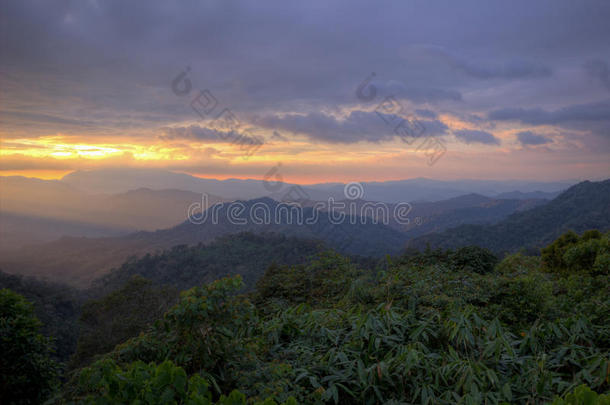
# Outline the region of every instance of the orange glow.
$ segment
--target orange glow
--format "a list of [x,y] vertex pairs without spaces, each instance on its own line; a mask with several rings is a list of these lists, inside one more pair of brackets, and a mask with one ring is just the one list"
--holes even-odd
[[72,172],[72,170],[24,170],[14,171],[8,170],[10,171],[0,171],[0,176],[19,176],[37,178],[47,180],[59,180],[64,176]]

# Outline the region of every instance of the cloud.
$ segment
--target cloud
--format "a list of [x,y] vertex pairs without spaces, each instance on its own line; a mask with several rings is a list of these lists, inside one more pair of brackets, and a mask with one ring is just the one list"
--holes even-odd
[[553,140],[543,135],[538,134],[531,131],[523,131],[516,134],[519,141],[522,145],[539,145],[551,143]]
[[[394,129],[399,123],[401,118],[386,114],[358,110],[352,112],[344,118],[338,118],[334,116],[317,112],[306,114],[271,115],[259,119],[254,123],[271,129],[306,135],[313,140],[335,143],[355,143],[363,141],[375,143],[392,140],[395,136]],[[421,120],[418,122],[426,128],[426,135],[441,135],[446,134],[448,127],[439,120]]]
[[610,91],[610,69],[608,64],[606,61],[599,59],[594,59],[589,61],[585,64],[585,68],[588,75],[598,80]]
[[416,109],[415,111],[419,116],[429,118],[436,119],[437,117],[437,113],[431,110],[427,109]]
[[508,62],[503,65],[491,66],[477,65],[468,62],[455,60],[453,66],[462,71],[469,76],[481,79],[493,79],[497,78],[506,79],[523,79],[544,78],[552,76],[552,69],[546,66],[524,61],[512,61]]
[[94,122],[87,120],[78,120],[66,118],[44,114],[15,111],[2,111],[0,114],[1,121],[23,121],[36,122],[42,124],[52,125],[54,124],[63,126],[66,125],[80,127],[89,127],[94,126]]
[[287,142],[289,141],[288,138],[283,135],[277,131],[274,130],[272,133],[271,139],[283,142]]
[[492,134],[488,132],[479,130],[457,130],[452,133],[459,139],[468,144],[477,143],[489,145],[500,145],[500,140]]
[[383,97],[391,96],[399,99],[403,99],[418,103],[446,101],[462,101],[462,95],[458,90],[421,85],[408,85],[398,80],[389,80],[385,81],[379,80],[373,80],[371,84],[375,89],[378,94],[383,95],[378,101],[383,101]]
[[433,57],[439,58],[452,68],[467,76],[479,79],[525,79],[546,78],[552,76],[553,72],[552,68],[548,65],[519,58],[513,58],[499,63],[494,60],[490,62],[484,58],[467,58],[456,52],[440,46],[431,46],[418,46],[416,49]]
[[259,145],[263,143],[263,140],[259,137],[248,135],[244,132],[232,131],[224,131],[198,126],[200,125],[192,125],[184,127],[165,127],[161,128],[162,134],[158,138],[165,141],[181,140],[179,139],[218,143],[231,143],[237,141],[244,144],[255,145]]
[[[364,142],[379,143],[393,140],[393,127],[371,112],[385,97],[393,95],[420,119],[428,133],[448,134],[447,125],[440,121],[437,112],[448,123],[470,119],[468,126],[495,134],[494,124],[511,133],[518,131],[517,122],[566,126],[575,134],[591,133],[591,141],[605,146],[603,135],[610,134],[607,105],[595,106],[607,89],[599,85],[586,87],[581,62],[608,54],[610,2],[606,0],[587,0],[587,6],[568,0],[533,2],[518,0],[508,3],[467,0],[439,5],[435,2],[399,2],[390,7],[362,0],[340,0],[329,4],[321,0],[295,3],[276,0],[258,3],[243,1],[218,2],[149,0],[144,8],[132,1],[77,1],[46,2],[23,0],[3,3],[0,19],[0,73],[2,138],[19,140],[63,134],[88,145],[111,139],[114,144],[156,146],[165,139],[193,147],[221,144],[223,134],[199,127],[175,129],[193,123],[206,127],[189,105],[198,90],[209,89],[218,103],[214,115],[228,107],[244,122],[254,123],[253,117],[265,117],[260,126],[270,129],[265,137],[276,144],[264,150],[269,159],[302,150],[312,155],[331,152],[316,143],[341,143],[337,155],[354,151],[342,145]],[[374,71],[377,95],[369,102],[356,98],[356,87]],[[171,82],[189,65],[190,95],[179,96],[171,91]],[[588,62],[587,71],[599,83],[607,83],[608,59]],[[288,145],[293,130],[303,135],[312,145]],[[363,110],[345,118],[331,114],[355,108]],[[525,148],[521,153],[545,153],[542,148]],[[496,142],[489,135],[472,142]],[[372,145],[372,155],[385,148]],[[156,136],[160,127],[173,128]],[[467,135],[462,140],[478,139]]]
[[491,111],[487,117],[492,120],[505,121],[512,120],[533,125],[543,125],[547,124],[554,125],[570,122],[589,121],[610,121],[610,100],[606,100],[601,102],[573,105],[569,106],[553,111],[548,111],[541,108],[528,109],[522,108],[508,108]]

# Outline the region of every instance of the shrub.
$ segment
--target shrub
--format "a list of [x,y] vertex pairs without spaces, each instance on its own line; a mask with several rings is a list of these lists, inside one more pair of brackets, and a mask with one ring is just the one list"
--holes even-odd
[[497,257],[494,255],[487,249],[475,246],[467,246],[457,250],[450,256],[450,260],[455,267],[469,271],[472,271],[481,274],[485,274],[491,272],[498,261]]
[[577,243],[567,248],[563,256],[563,261],[565,264],[566,268],[572,271],[591,271],[596,260],[597,255],[600,248],[600,239],[591,239],[585,240],[584,238]]
[[556,398],[552,403],[552,405],[610,405],[610,395],[598,394],[585,385],[580,385],[574,389],[573,393],[570,393],[565,396],[565,398]]
[[570,272],[583,272],[597,274],[609,274],[610,250],[610,237],[608,234],[604,235],[596,230],[591,230],[583,233],[581,237],[570,231],[561,236],[547,247],[541,250],[544,267],[547,271],[564,274]]
[[[80,385],[81,395],[74,398],[74,400],[93,404],[114,404],[118,403],[127,404],[138,403],[149,404],[230,405],[247,405],[246,396],[238,391],[232,391],[229,396],[221,396],[217,401],[213,401],[209,382],[199,375],[195,374],[188,378],[185,370],[175,365],[170,361],[166,361],[158,365],[151,363],[135,362],[122,369],[111,360],[106,359],[96,363],[91,367],[84,369],[80,376]],[[271,400],[267,400],[259,405],[272,405],[276,403]],[[293,400],[289,400],[284,405],[297,405]]]
[[506,256],[501,262],[497,264],[495,270],[502,274],[507,274],[516,273],[525,274],[534,271],[539,268],[540,268],[541,262],[540,258],[535,256],[528,256],[521,253],[517,253]]

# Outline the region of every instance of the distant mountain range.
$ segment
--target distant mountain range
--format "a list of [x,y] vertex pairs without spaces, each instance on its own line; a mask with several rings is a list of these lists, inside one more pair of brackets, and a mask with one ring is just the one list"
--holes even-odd
[[[76,171],[65,176],[60,182],[89,193],[103,193],[110,194],[121,193],[144,187],[155,190],[176,189],[198,193],[209,193],[228,200],[270,197],[278,200],[296,184],[286,183],[274,183],[276,179],[270,171],[268,183],[263,180],[245,179],[232,179],[222,180],[199,178],[186,174],[163,170],[141,169],[102,169],[104,170]],[[576,183],[575,181],[553,182],[538,182],[514,180],[460,180],[444,181],[421,178],[381,182],[360,182],[364,191],[362,198],[371,201],[393,202],[436,201],[457,197],[465,194],[474,193],[496,198],[503,193],[520,192],[509,198],[553,198],[559,192]],[[310,200],[324,200],[330,197],[343,199],[345,183],[321,183],[301,187]]]
[[[610,214],[608,182],[584,182],[570,188],[552,201],[535,197],[547,196],[564,183],[525,184],[521,182],[519,191],[512,191],[520,182],[470,181],[445,182],[423,179],[381,183],[362,183],[365,192],[391,200],[402,195],[435,196],[450,195],[448,199],[433,201],[411,200],[408,223],[395,221],[391,215],[388,223],[370,221],[379,214],[358,212],[340,223],[332,223],[326,214],[311,223],[294,223],[286,212],[266,223],[255,222],[247,213],[257,206],[264,205],[271,211],[276,210],[282,193],[274,193],[275,200],[268,197],[239,200],[245,211],[230,220],[229,193],[217,196],[205,189],[209,205],[217,207],[218,222],[185,221],[189,205],[202,202],[200,192],[180,188],[188,186],[215,185],[214,191],[251,193],[263,183],[255,180],[207,180],[160,170],[155,184],[150,169],[121,177],[119,171],[112,180],[106,171],[76,172],[57,182],[19,177],[0,177],[0,268],[8,272],[47,277],[81,287],[123,263],[127,258],[165,250],[178,245],[208,244],[222,236],[246,232],[258,234],[273,233],[320,241],[344,254],[378,257],[398,253],[406,247],[422,248],[426,246],[453,247],[475,244],[500,252],[513,251],[523,247],[538,247],[549,242],[566,229],[583,230],[591,228],[608,229]],[[366,204],[381,204],[367,199],[345,200],[342,183],[312,185],[301,189],[306,194],[298,194],[305,218],[313,216],[313,205],[321,203],[311,195],[326,196],[359,208]],[[463,188],[477,188],[509,199],[473,193],[451,196]],[[121,189],[135,182],[148,187],[125,191]],[[391,213],[399,202],[390,202],[385,205]],[[154,189],[168,184],[168,180],[176,189]],[[321,212],[328,209],[328,200],[322,200]],[[24,246],[27,239],[37,245]],[[104,195],[103,190],[117,193]]]
[[[270,197],[278,201],[297,198],[312,201],[344,200],[344,183],[331,183],[303,186],[285,183],[266,183],[260,180],[224,180],[204,179],[164,170],[136,169],[80,171],[69,174],[60,180],[45,180],[16,176],[0,177],[0,252],[15,249],[30,244],[49,242],[64,236],[87,237],[118,236],[140,230],[150,231],[172,227],[186,219],[188,207],[201,202],[204,193],[209,205],[222,201]],[[482,199],[525,200],[526,207],[534,200],[550,199],[570,183],[536,183],[517,181],[495,181],[461,180],[452,182],[423,179],[411,179],[399,181],[361,183],[361,201],[382,201],[391,204],[410,202],[415,207],[414,216],[420,218],[414,236],[465,223],[493,222],[519,208],[517,202],[487,210],[481,217],[475,211],[465,212],[453,218],[442,218],[427,208],[429,204],[440,203],[434,210],[443,209],[442,200],[461,198],[464,194],[477,193]],[[482,200],[476,203],[468,202],[462,208],[492,204]],[[446,225],[430,227],[432,221]],[[389,225],[404,231],[409,227]],[[445,205],[454,205],[459,202],[448,201]]]
[[514,213],[507,218],[493,225],[464,225],[437,233],[433,233],[411,240],[407,245],[413,248],[422,249],[428,246],[435,248],[453,248],[469,245],[475,245],[488,248],[496,252],[513,252],[525,247],[535,249],[545,246],[563,233],[569,230],[580,232],[590,229],[597,229],[605,231],[610,229],[610,179],[599,182],[593,182],[585,181],[570,188],[549,203],[526,211]]
[[491,198],[475,194],[470,194],[450,199],[429,203],[412,203],[413,208],[411,212],[412,221],[403,229],[411,239],[423,235],[444,230],[450,228],[465,224],[493,224],[516,212],[524,211],[548,203],[546,199],[503,199]]
[[[52,241],[66,235],[71,236],[115,236],[141,230],[153,230],[171,227],[185,220],[189,206],[194,203],[202,204],[202,194],[174,189],[156,190],[141,188],[117,194],[90,194],[61,181],[35,179],[16,176],[0,178],[0,249],[5,250],[29,244]],[[210,205],[224,200],[209,193],[206,198]]]
[[[27,247],[11,252],[4,252],[0,261],[0,268],[10,273],[34,275],[39,277],[50,276],[54,279],[74,285],[83,286],[125,261],[128,257],[162,250],[178,245],[192,245],[200,243],[208,243],[221,236],[243,232],[266,233],[277,233],[304,238],[321,240],[341,252],[366,256],[381,256],[387,253],[396,254],[403,248],[408,236],[404,233],[382,224],[375,224],[370,221],[343,221],[338,224],[332,223],[327,215],[319,215],[317,220],[311,224],[299,223],[282,212],[280,216],[266,223],[257,223],[250,214],[255,207],[265,206],[271,212],[277,212],[278,202],[269,198],[264,198],[239,202],[244,208],[243,212],[235,214],[229,205],[219,206],[217,213],[218,222],[210,218],[205,222],[198,224],[187,220],[172,228],[150,232],[137,232],[125,236],[101,238],[67,237],[45,244]],[[303,218],[313,218],[313,207],[303,207]]]
[[[250,214],[255,207],[266,207],[271,214],[277,212],[280,205],[277,201],[267,198],[239,201],[233,204],[241,204],[242,212],[232,218],[232,206],[226,203],[215,205],[220,208],[208,210],[210,216],[206,222],[184,221],[177,226],[152,232],[143,231],[115,237],[92,238],[82,237],[66,237],[51,242],[3,253],[0,259],[0,267],[6,271],[39,276],[49,276],[74,285],[85,286],[93,279],[118,266],[129,257],[163,250],[178,245],[194,245],[200,243],[208,243],[221,236],[243,232],[252,232],[258,234],[270,232],[324,241],[327,246],[346,254],[379,257],[388,254],[397,254],[404,248],[408,240],[426,233],[444,229],[464,223],[494,223],[519,210],[545,203],[547,200],[497,200],[473,194],[438,202],[412,204],[408,224],[398,223],[391,214],[391,221],[386,224],[379,218],[375,221],[359,208],[370,202],[355,200],[343,201],[347,204],[355,204],[357,210],[351,212],[350,218],[334,224],[323,207],[317,221],[310,223],[303,220],[314,216],[313,201],[303,203],[301,223],[283,211],[279,217],[273,217],[265,223],[253,220]],[[390,213],[394,212],[395,204],[386,204]],[[211,212],[215,212],[218,220],[213,222]]]
[[[467,223],[469,224],[494,223],[515,212],[520,211],[544,204],[549,201],[542,199],[498,199],[487,197],[477,194],[469,194],[434,202],[414,202],[410,204],[409,219],[408,223],[397,222],[395,215],[389,215],[387,225],[399,231],[407,233],[410,238]],[[371,209],[367,210],[365,206],[377,207],[383,204],[390,213],[394,212],[398,204],[367,201],[362,199],[352,200],[343,199],[334,202],[343,206],[334,210],[336,211],[348,213],[352,211],[360,214],[375,217],[380,223],[382,219],[377,210]],[[329,209],[329,203],[317,201],[306,201],[300,200],[301,204],[308,206],[324,204],[324,211]]]

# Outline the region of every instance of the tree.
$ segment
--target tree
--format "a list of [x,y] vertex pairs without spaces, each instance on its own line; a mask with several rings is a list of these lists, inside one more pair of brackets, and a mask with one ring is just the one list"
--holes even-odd
[[52,350],[51,342],[38,332],[42,324],[34,315],[33,305],[20,295],[4,288],[0,292],[0,353],[2,353],[2,359],[0,363],[0,403],[9,404],[20,404],[41,403],[50,395],[56,386],[58,375],[58,364],[51,359]]
[[498,261],[497,257],[488,250],[477,246],[466,246],[455,251],[450,258],[453,264],[457,268],[475,272],[481,274],[485,274],[491,272]]
[[546,270],[552,272],[567,273],[582,272],[596,274],[608,274],[610,261],[610,239],[608,234],[603,234],[596,230],[590,230],[585,232],[580,237],[572,231],[567,232],[541,251],[543,263]]
[[164,314],[178,299],[178,291],[170,287],[155,287],[152,282],[136,274],[123,287],[98,300],[88,301],[83,307],[80,320],[81,326],[81,332],[76,351],[71,360],[71,368],[81,367],[89,363],[95,356],[109,352],[118,344],[138,335]]

